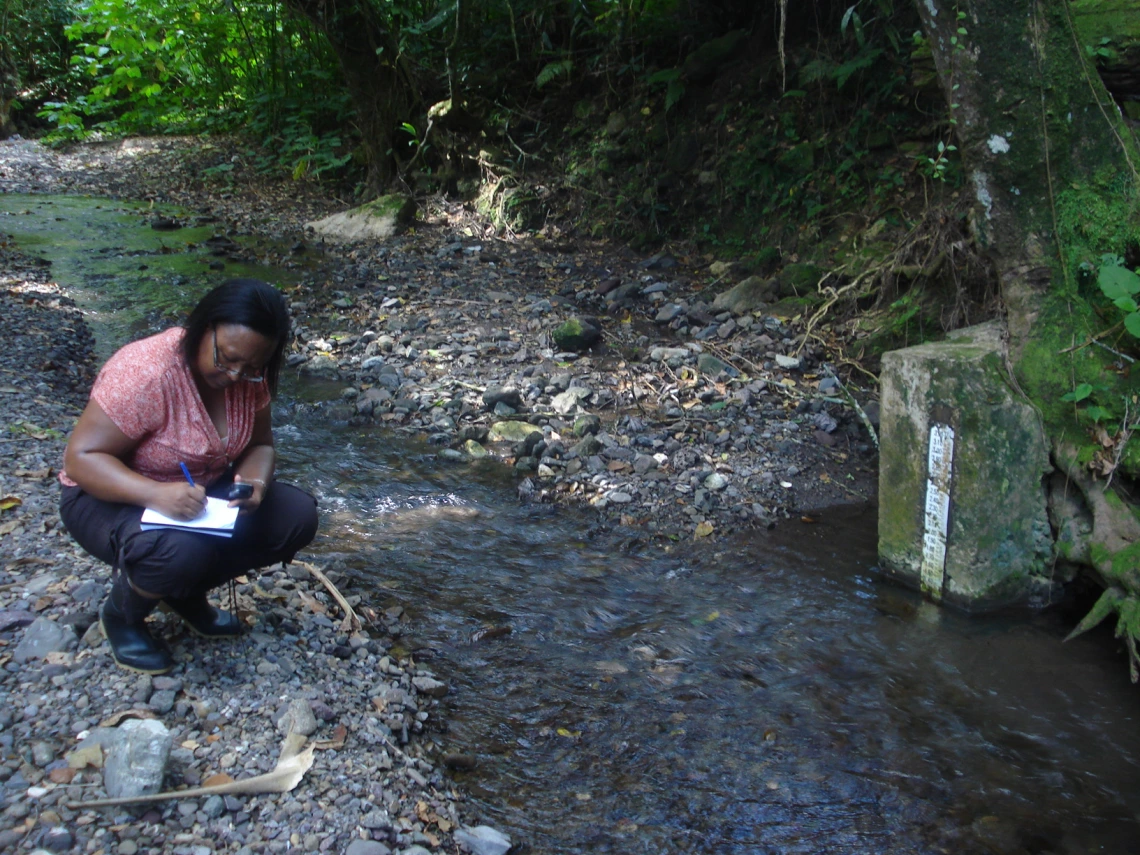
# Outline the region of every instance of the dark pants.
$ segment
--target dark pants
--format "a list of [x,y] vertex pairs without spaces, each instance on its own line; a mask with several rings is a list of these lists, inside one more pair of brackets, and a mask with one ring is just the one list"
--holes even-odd
[[[59,512],[66,528],[83,549],[95,557],[124,572],[138,590],[164,598],[184,598],[221,585],[250,570],[293,559],[295,553],[311,542],[317,530],[316,499],[292,485],[274,481],[270,484],[258,509],[252,514],[239,517],[232,538],[172,530],[139,530],[142,507],[101,501],[77,487],[63,487]],[[223,497],[230,487],[228,481],[209,488],[208,495]]]

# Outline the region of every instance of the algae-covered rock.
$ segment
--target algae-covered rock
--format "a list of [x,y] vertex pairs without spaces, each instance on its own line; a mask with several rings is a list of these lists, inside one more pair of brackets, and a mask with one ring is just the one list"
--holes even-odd
[[974,611],[1032,599],[1048,590],[1053,548],[1043,478],[1051,469],[1046,441],[1036,411],[1005,384],[1000,326],[993,322],[955,332],[950,340],[889,352],[883,356],[880,467],[879,556],[887,572],[939,599]]
[[513,420],[494,423],[489,431],[488,442],[524,442],[532,433],[538,433],[541,437],[541,431],[534,425],[527,422]]
[[601,333],[600,323],[591,318],[573,317],[555,329],[552,333],[553,342],[560,350],[570,352],[582,352],[590,347],[599,340]]
[[775,283],[768,279],[758,276],[750,276],[729,290],[718,295],[714,300],[712,306],[715,311],[730,311],[736,314],[744,314],[763,307],[775,301],[776,295]]

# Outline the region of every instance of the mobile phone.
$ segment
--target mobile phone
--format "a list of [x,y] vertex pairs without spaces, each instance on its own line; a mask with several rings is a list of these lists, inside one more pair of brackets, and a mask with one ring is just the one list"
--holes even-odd
[[228,496],[228,500],[241,500],[251,498],[253,491],[253,487],[252,483],[238,482],[231,486]]

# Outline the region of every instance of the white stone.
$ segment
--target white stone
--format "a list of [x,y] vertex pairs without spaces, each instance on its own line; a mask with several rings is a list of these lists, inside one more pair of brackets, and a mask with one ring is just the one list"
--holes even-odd
[[455,835],[456,840],[468,846],[475,855],[504,855],[511,849],[512,843],[509,836],[491,827],[482,825],[474,827],[462,827],[456,830]]

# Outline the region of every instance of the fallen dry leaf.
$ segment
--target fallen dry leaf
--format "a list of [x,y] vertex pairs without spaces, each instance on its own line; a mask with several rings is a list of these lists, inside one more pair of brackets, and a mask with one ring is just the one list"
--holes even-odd
[[66,759],[70,768],[77,769],[81,769],[90,766],[97,768],[103,768],[103,751],[101,746],[97,744],[76,749],[66,755]]
[[101,799],[82,802],[69,802],[67,806],[73,809],[78,809],[188,798],[197,798],[214,794],[256,794],[289,792],[297,786],[313,763],[314,744],[304,748],[305,737],[291,732],[285,737],[279,759],[273,771],[250,778],[217,785],[132,797]]
[[127,719],[156,719],[159,717],[150,710],[142,709],[131,709],[113,714],[100,722],[99,726],[111,728],[118,726],[121,722]]
[[318,750],[335,749],[343,748],[347,734],[347,728],[343,725],[338,725],[334,730],[332,739],[316,741],[313,743],[313,747]]
[[14,472],[15,476],[41,480],[48,478],[51,473],[51,468],[43,468],[45,469],[32,470],[18,469]]
[[34,556],[26,556],[15,559],[5,565],[5,570],[10,571],[15,568],[28,565],[47,565],[56,564],[52,560]]
[[218,773],[208,777],[202,782],[204,787],[212,787],[230,783],[234,781],[233,777],[225,773]]
[[298,591],[298,594],[301,599],[303,604],[316,614],[326,615],[328,610],[326,606],[311,595],[303,591]]
[[60,784],[70,784],[77,773],[78,769],[68,767],[54,769],[50,772],[48,777],[53,783]]

